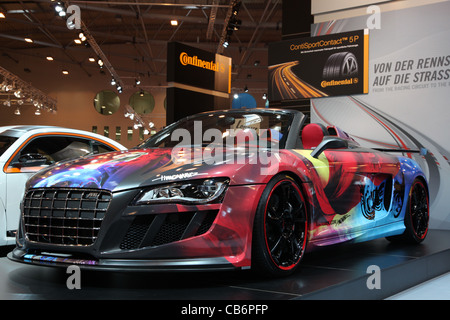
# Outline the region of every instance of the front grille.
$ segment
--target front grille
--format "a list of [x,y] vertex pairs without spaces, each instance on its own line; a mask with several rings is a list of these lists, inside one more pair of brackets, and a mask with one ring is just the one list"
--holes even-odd
[[131,250],[146,247],[150,247],[162,245],[200,235],[206,233],[212,225],[218,213],[218,210],[209,210],[205,211],[167,213],[152,215],[140,215],[135,217],[120,245],[120,249],[125,250]]
[[110,192],[105,190],[91,189],[72,189],[50,188],[42,188],[40,189],[31,189],[25,194],[23,205],[23,221],[26,238],[30,241],[51,244],[66,245],[76,245],[85,246],[92,245],[97,238],[101,223],[108,209],[112,196]]

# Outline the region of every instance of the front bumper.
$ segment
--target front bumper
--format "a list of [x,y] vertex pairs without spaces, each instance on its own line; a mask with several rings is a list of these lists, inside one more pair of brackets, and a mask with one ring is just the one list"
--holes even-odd
[[[22,219],[17,241],[18,247],[7,256],[10,260],[34,265],[59,266],[77,265],[81,268],[97,270],[127,270],[158,271],[189,270],[221,270],[241,268],[249,268],[251,264],[251,246],[254,215],[264,185],[229,186],[222,203],[196,205],[160,204],[144,206],[131,206],[132,201],[140,190],[130,190],[114,193],[108,210],[103,220],[95,242],[90,245],[65,245],[30,241],[25,232]],[[179,234],[181,238],[174,238],[173,234]],[[208,217],[214,219],[207,223]],[[191,232],[193,225],[196,232]]]
[[66,268],[71,265],[76,265],[85,270],[120,271],[131,271],[129,272],[144,271],[166,272],[175,271],[192,271],[215,270],[220,271],[225,270],[242,269],[236,267],[223,257],[202,258],[190,259],[159,259],[151,260],[129,259],[106,259],[92,260],[80,258],[76,258],[76,255],[67,255],[55,254],[44,252],[40,254],[32,254],[17,248],[12,251],[6,256],[12,261],[28,264],[43,266],[59,267]]

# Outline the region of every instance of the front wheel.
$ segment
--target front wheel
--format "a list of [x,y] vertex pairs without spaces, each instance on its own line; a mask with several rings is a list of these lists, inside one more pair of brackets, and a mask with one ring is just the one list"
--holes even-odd
[[419,179],[415,179],[412,185],[409,193],[406,211],[404,220],[406,229],[402,235],[398,236],[388,237],[387,239],[391,241],[405,241],[411,243],[419,243],[423,241],[428,233],[429,215],[429,198],[427,189],[423,181]]
[[308,226],[307,211],[305,201],[299,186],[289,175],[279,175],[270,181],[264,191],[257,208],[254,225],[252,255],[252,268],[262,275],[269,276],[284,276],[292,273],[297,267],[304,253],[306,247]]

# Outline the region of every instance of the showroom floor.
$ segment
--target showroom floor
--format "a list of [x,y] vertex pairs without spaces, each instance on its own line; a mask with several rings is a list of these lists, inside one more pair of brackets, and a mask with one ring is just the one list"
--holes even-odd
[[387,300],[450,300],[450,272],[430,280],[399,293],[387,298]]
[[[296,273],[289,277],[280,279],[261,279],[249,271],[227,272],[178,273],[128,273],[81,270],[81,290],[69,290],[66,284],[69,276],[64,268],[51,268],[43,266],[34,266],[13,262],[4,257],[0,257],[0,298],[13,300],[22,299],[30,300],[61,299],[115,299],[212,300],[252,300],[343,299],[450,299],[450,231],[431,230],[426,240],[420,246],[392,244],[384,239],[379,239],[363,243],[341,245],[323,248],[306,254],[301,267]],[[381,270],[381,290],[368,290],[368,266],[378,265]]]

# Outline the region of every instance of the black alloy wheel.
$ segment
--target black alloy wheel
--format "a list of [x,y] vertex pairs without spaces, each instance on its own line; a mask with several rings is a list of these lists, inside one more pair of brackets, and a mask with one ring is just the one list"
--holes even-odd
[[404,221],[406,229],[403,235],[387,237],[388,241],[396,242],[401,241],[416,244],[420,243],[425,239],[428,232],[429,220],[429,197],[427,188],[424,182],[420,179],[415,179],[410,189],[408,199]]
[[424,240],[428,231],[429,213],[429,203],[427,190],[422,181],[420,180],[415,180],[411,188],[409,199],[409,208],[410,227],[413,237],[419,242]]
[[305,201],[299,186],[292,178],[286,175],[280,175],[271,180],[264,191],[259,203],[255,219],[253,246],[253,255],[252,259],[254,268],[259,272],[265,275],[276,276],[282,276],[290,274],[295,270],[304,254],[307,240],[308,221]]

